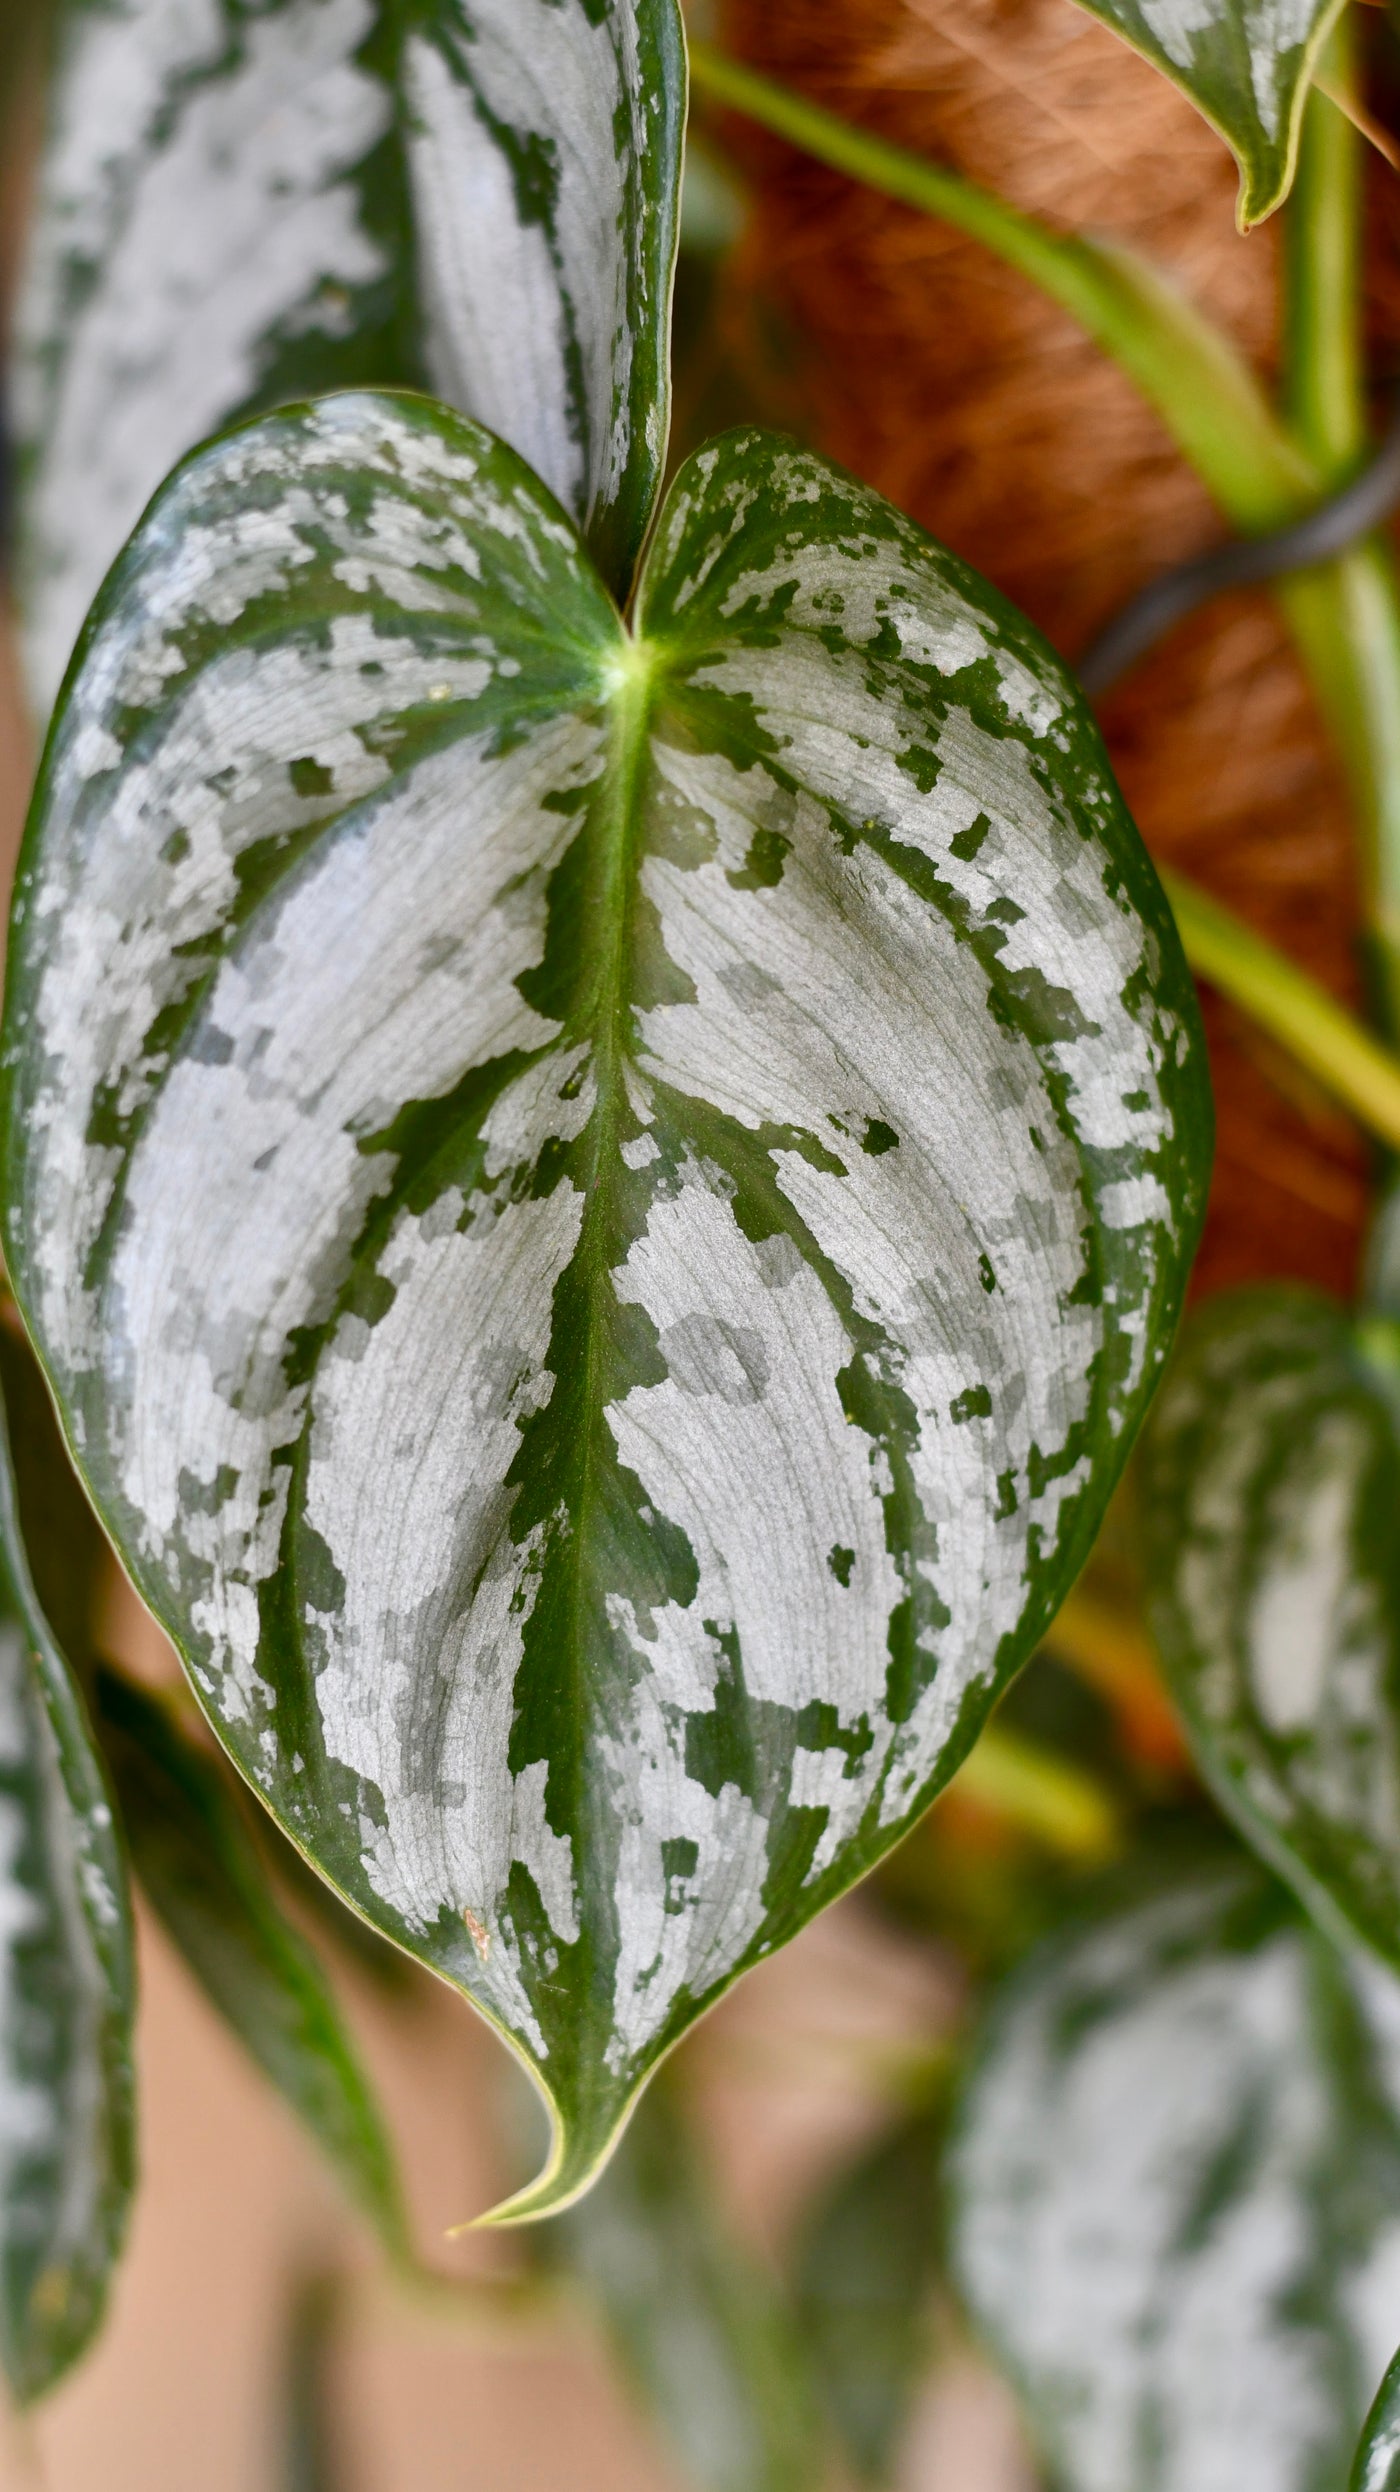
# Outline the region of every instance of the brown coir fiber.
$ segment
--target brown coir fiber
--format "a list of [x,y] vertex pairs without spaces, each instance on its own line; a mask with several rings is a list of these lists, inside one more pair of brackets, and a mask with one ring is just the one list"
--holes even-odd
[[[756,183],[757,212],[739,282],[756,282],[790,310],[811,351],[806,389],[820,445],[893,498],[1010,594],[1070,658],[1118,604],[1155,571],[1220,536],[1221,522],[1145,402],[1069,318],[979,247],[733,123],[729,129]],[[1274,356],[1278,275],[1277,223],[1242,241],[1234,231],[1234,169],[1223,147],[1165,81],[1067,0],[729,0],[725,33],[735,51],[853,119],[955,167],[1064,228],[1110,231],[1173,272],[1266,369]],[[1103,721],[1120,782],[1153,851],[1197,877],[1353,1004],[1357,1003],[1355,857],[1346,805],[1307,690],[1270,600],[1253,594],[1223,601],[1174,635],[1104,706]],[[1198,1285],[1288,1274],[1345,1292],[1353,1283],[1368,1197],[1368,1157],[1359,1139],[1231,1014],[1207,998],[1219,1121],[1216,1179]]]

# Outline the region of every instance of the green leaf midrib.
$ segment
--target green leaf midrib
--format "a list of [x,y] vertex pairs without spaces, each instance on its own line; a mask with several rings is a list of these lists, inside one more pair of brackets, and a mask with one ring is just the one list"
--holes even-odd
[[[602,1300],[609,1267],[593,1261],[596,1233],[610,1224],[616,1208],[625,1064],[633,1058],[628,968],[631,955],[641,860],[641,789],[650,764],[650,729],[659,687],[655,646],[631,635],[623,625],[619,646],[622,662],[614,681],[614,743],[597,801],[606,825],[598,890],[591,896],[596,917],[610,931],[596,989],[592,1062],[597,1097],[590,1122],[589,1177],[576,1260],[588,1266],[592,1285],[586,1290],[582,1386],[586,1423],[579,1436],[576,1495],[569,1546],[569,1613],[571,1629],[567,1666],[574,1685],[573,1709],[576,1720],[586,1719],[588,1690],[582,1685],[590,1589],[589,1522],[599,1494],[600,1430],[605,1423],[600,1371],[604,1360]],[[575,1824],[583,1821],[584,1744],[575,1747],[569,1775],[571,1811]],[[551,1756],[548,1777],[553,1784],[560,1762]]]

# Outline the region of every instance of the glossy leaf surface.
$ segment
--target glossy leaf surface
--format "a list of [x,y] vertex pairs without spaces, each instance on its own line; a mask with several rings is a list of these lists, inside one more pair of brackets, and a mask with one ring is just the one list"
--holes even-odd
[[663,2085],[647,2097],[603,2181],[548,2239],[590,2295],[634,2396],[694,2492],[807,2492],[822,2479],[816,2411],[799,2342],[777,2285],[733,2236],[680,2110]]
[[818,2203],[806,2232],[797,2277],[797,2309],[814,2381],[859,2480],[879,2486],[893,2482],[902,2441],[933,2344],[931,2300],[940,2269],[942,2222],[940,2179],[942,2121],[922,2113],[903,2121],[839,2175]]
[[380,2112],[331,1988],[313,1954],[276,1904],[267,1872],[221,1765],[185,1734],[168,1703],[108,1669],[97,1682],[100,1720],[134,1867],[142,1889],[213,2006],[310,2134],[393,2256],[407,2256],[407,2232],[393,2155]]
[[352,395],[252,427],[201,455],[170,485],[109,585],[46,760],[14,918],[5,1102],[9,1261],[98,1506],[237,1759],[306,1852],[383,1928],[468,1992],[516,2043],[555,2105],[558,2149],[533,2211],[587,2184],[645,2074],[706,2003],[887,1850],[953,1769],[1078,1570],[1165,1353],[1200,1216],[1210,1115],[1193,995],[1165,904],[1071,683],[1022,619],[874,494],[770,436],[732,435],[683,471],[647,563],[633,641],[558,508],[501,444],[428,402]]
[[1400,1365],[1388,1327],[1360,1331],[1337,1304],[1302,1289],[1269,1288],[1218,1299],[1189,1325],[1144,1443],[1144,1511],[1154,1634],[1205,1773],[1241,1827],[1321,1917],[1352,1930],[1400,1965],[1400,1598]]
[[1268,215],[1286,196],[1293,179],[1302,113],[1312,72],[1341,0],[1081,0],[1081,4],[1159,68],[1186,94],[1229,145],[1240,167],[1239,220],[1243,229]]
[[651,516],[665,458],[669,393],[669,317],[687,81],[677,0],[260,0],[63,0],[51,125],[19,318],[15,418],[22,455],[20,567],[33,698],[48,709],[92,596],[162,477],[201,440],[244,412],[350,384],[426,384],[511,440],[580,521],[611,585],[625,590]]
[[134,1977],[128,1891],[104,1779],[69,1669],[38,1606],[19,1536],[9,1449],[0,1420],[0,2359],[14,2399],[27,2404],[49,2390],[89,2344],[100,2322],[126,2227],[135,2160],[131,2047]]
[[956,2268],[971,2310],[1016,2383],[1056,2484],[1074,2492],[1344,2492],[1358,2430],[1393,2347],[1400,2286],[1400,1987],[1360,1950],[1346,1964],[1263,1875],[1242,1864],[1194,1876],[1051,1942],[1035,1954],[999,1999],[962,2114],[951,2170]]
[[1348,2492],[1396,2492],[1400,2484],[1400,2356],[1396,2357],[1383,2382],[1363,2429]]

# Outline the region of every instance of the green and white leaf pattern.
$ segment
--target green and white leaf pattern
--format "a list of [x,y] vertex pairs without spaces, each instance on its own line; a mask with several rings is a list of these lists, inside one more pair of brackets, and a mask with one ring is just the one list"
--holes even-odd
[[1075,2492],[1344,2492],[1358,2431],[1400,2329],[1400,1987],[1359,1950],[1348,1967],[1260,1875],[1244,1866],[1201,1874],[1051,1942],[1032,1957],[998,2001],[962,2115],[951,2167],[955,2262],[971,2310],[1017,2384],[1056,2485]]
[[1388,1327],[1357,1328],[1342,1307],[1307,1290],[1279,1287],[1236,1293],[1214,1302],[1189,1325],[1143,1446],[1143,1506],[1153,1630],[1202,1766],[1224,1806],[1321,1919],[1359,1935],[1400,1966],[1400,1557],[1400,1369]]
[[669,320],[686,98],[684,48],[676,0],[215,0],[64,0],[52,120],[19,316],[14,418],[22,453],[20,568],[32,696],[46,712],[102,576],[166,473],[202,439],[241,413],[344,385],[426,383],[510,439],[579,519],[610,583],[624,593],[654,507],[665,457],[669,399]]
[[588,2184],[647,2072],[715,1995],[871,1866],[952,1772],[1081,1565],[1169,1343],[1202,1207],[1211,1117],[1194,998],[1167,908],[1070,679],[1015,612],[876,495],[775,438],[732,435],[682,471],[645,568],[632,639],[562,514],[508,449],[429,402],[356,395],[269,419],[202,453],[169,485],[106,588],[46,756],[13,921],[4,1096],[10,1266],[96,1503],[236,1758],[302,1847],[371,1919],[471,1995],[523,2052],[555,2107],[555,2157],[518,2211],[542,2212]]
[[15,2400],[25,2405],[49,2391],[89,2344],[103,2315],[111,2273],[122,2245],[134,2175],[132,2035],[134,1976],[128,1891],[106,1788],[75,1687],[36,1601],[19,1537],[9,1451],[0,1419],[0,2362]]
[[1294,175],[1302,113],[1312,72],[1343,0],[1081,0],[1081,4],[1166,74],[1187,95],[1228,144],[1240,165],[1239,221],[1243,230],[1267,216],[1288,194]]

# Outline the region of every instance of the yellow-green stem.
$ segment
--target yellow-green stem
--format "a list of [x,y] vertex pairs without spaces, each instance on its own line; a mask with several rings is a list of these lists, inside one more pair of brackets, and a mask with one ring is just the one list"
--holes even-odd
[[[954,172],[858,128],[702,42],[691,45],[695,93],[743,114],[831,167],[947,223],[984,245],[1069,311],[1144,392],[1230,521],[1243,533],[1261,533],[1288,521],[1317,500],[1352,429],[1351,394],[1358,384],[1353,350],[1332,342],[1325,377],[1292,395],[1307,441],[1284,428],[1234,344],[1151,267],[1114,243],[1060,235]],[[1375,539],[1335,563],[1281,581],[1278,597],[1349,779],[1363,832],[1372,919],[1380,938],[1383,972],[1396,1000],[1390,1026],[1400,1025],[1400,862],[1400,584],[1389,548]],[[1267,1005],[1289,990],[1299,1006],[1309,1067],[1375,1134],[1394,1139],[1392,1080],[1400,1069],[1382,1048],[1360,1057],[1366,1035],[1309,980],[1299,978],[1278,955],[1217,908],[1205,933],[1199,907],[1187,911],[1220,970],[1217,981],[1245,1010],[1258,1010],[1281,1045],[1298,1055],[1288,1015]],[[1350,127],[1336,109],[1313,97],[1302,155],[1294,260],[1298,271],[1292,320],[1299,351],[1328,315],[1328,269],[1342,272],[1343,296],[1332,310],[1352,319],[1355,193],[1340,132]],[[1238,976],[1224,966],[1232,926],[1242,946]]]
[[[1336,104],[1314,89],[1304,108],[1294,193],[1285,211],[1284,411],[1297,440],[1330,486],[1345,480],[1361,459],[1366,448],[1361,281],[1362,140]],[[1355,42],[1350,16],[1344,12],[1327,40],[1321,64],[1336,94],[1350,95],[1355,81]]]
[[1316,982],[1189,881],[1165,871],[1162,877],[1192,970],[1250,1016],[1378,1139],[1400,1152],[1400,1059],[1362,1026]]

